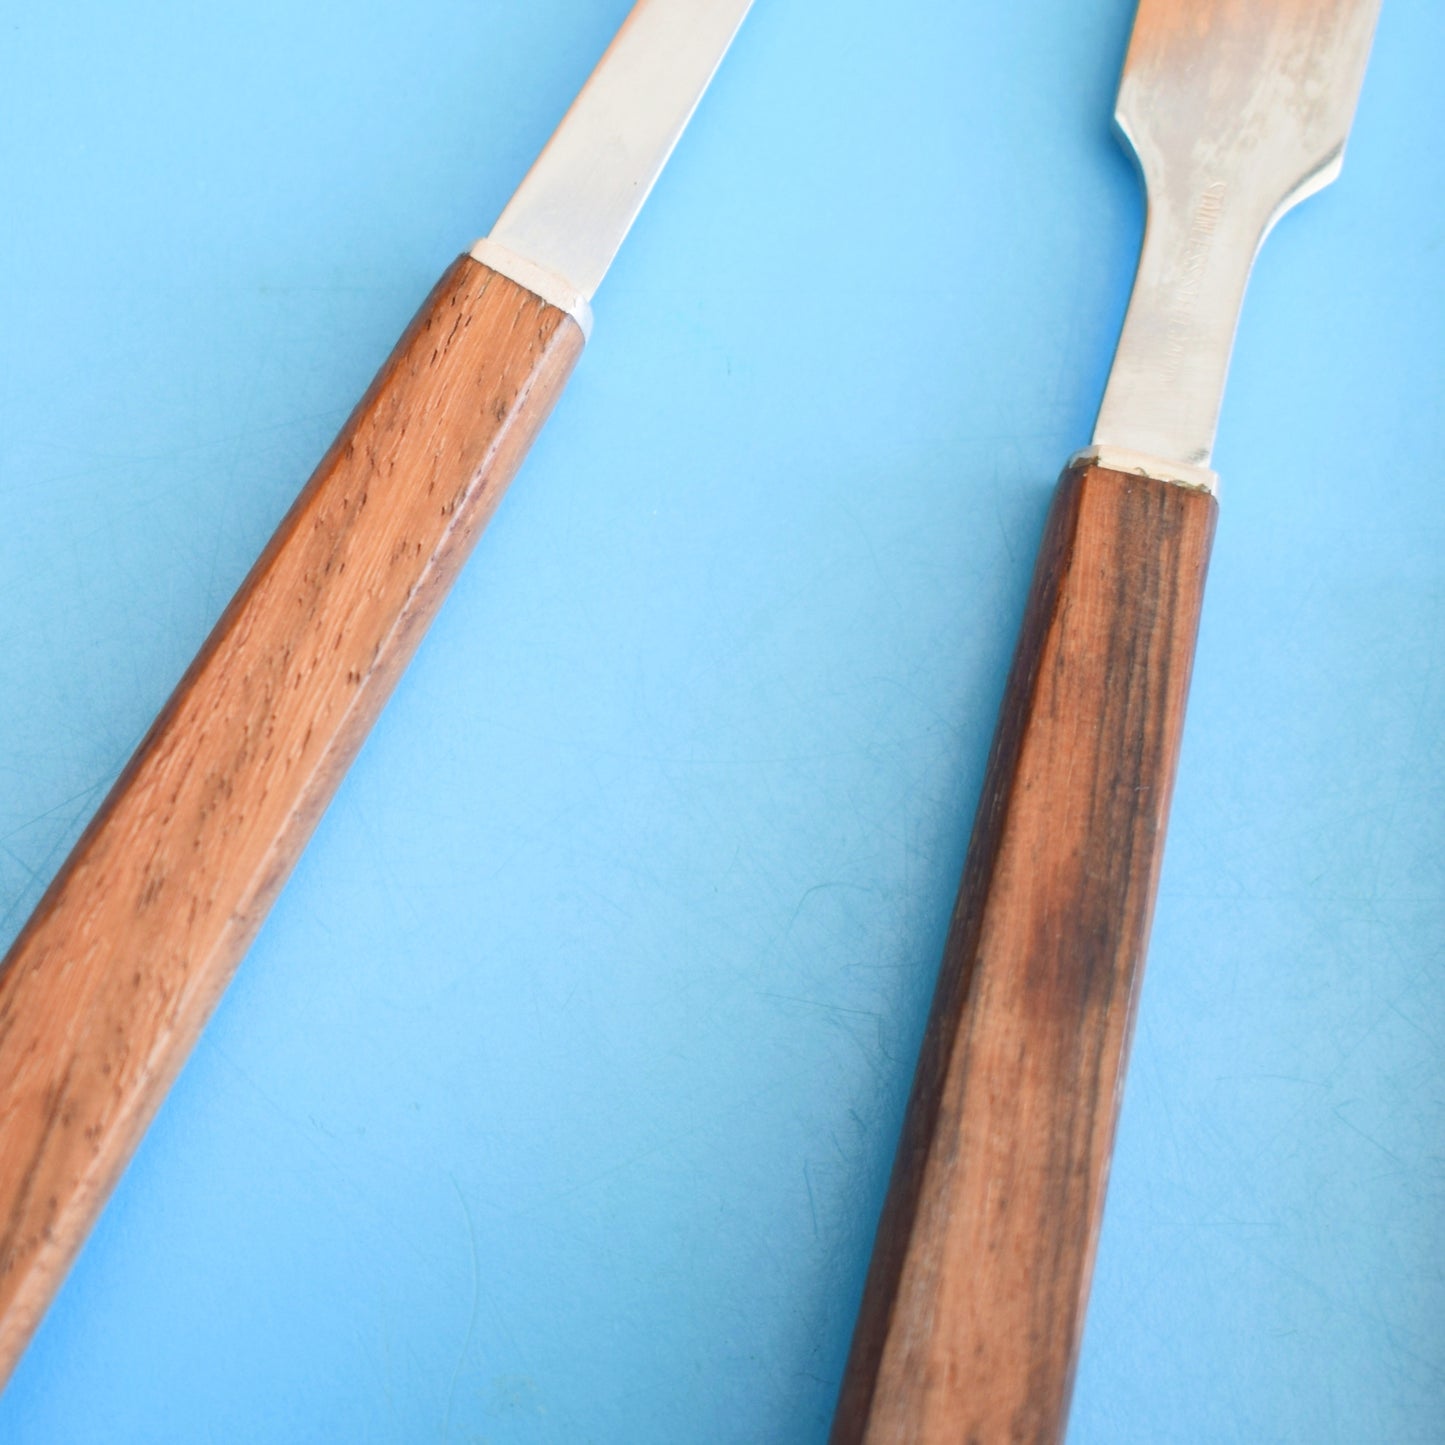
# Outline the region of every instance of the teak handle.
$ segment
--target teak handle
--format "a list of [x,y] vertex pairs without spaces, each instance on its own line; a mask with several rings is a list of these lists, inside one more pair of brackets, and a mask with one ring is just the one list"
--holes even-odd
[[0,1383],[7,1377],[344,773],[563,386],[584,344],[573,318],[466,256],[441,278],[253,569],[15,943],[0,971]]
[[1124,1069],[1160,865],[1216,506],[1207,492],[1084,465],[1066,471],[1054,500],[992,749],[963,879],[871,1264],[833,1430],[833,1445],[993,1445],[1061,1440],[1096,1245]]

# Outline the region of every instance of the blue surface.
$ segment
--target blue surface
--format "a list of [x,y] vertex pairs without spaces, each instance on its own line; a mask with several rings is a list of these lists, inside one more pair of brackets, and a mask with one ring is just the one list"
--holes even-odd
[[[207,1442],[822,1442],[1046,502],[1061,461],[1088,436],[1133,268],[1142,202],[1107,122],[1131,4],[761,3],[599,298],[597,332],[572,387],[327,818],[0,1404],[5,1445]],[[1217,457],[1226,488],[1176,805],[1070,1436],[1072,1445],[1438,1441],[1445,1426],[1445,405],[1444,11],[1431,0],[1389,0],[1343,178],[1272,237],[1248,300]],[[625,12],[625,0],[21,4],[10,0],[0,50],[0,943],[8,941],[437,272],[492,219]]]

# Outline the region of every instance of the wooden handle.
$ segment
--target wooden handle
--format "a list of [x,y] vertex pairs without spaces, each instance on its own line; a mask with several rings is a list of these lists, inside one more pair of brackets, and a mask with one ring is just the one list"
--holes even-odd
[[871,1265],[832,1435],[834,1445],[992,1445],[1062,1439],[1100,1219],[1124,1069],[1160,864],[1216,506],[1205,492],[1086,465],[1066,471],[1054,501],[991,754],[965,871]]
[[279,529],[15,943],[0,973],[0,1383],[8,1376],[160,1102],[453,579],[559,394],[583,345],[582,332],[568,315],[466,256],[438,283]]

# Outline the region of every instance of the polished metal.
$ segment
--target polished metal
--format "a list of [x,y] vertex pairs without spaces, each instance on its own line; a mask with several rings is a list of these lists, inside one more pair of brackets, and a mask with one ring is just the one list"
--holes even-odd
[[554,277],[565,291],[590,301],[750,7],[751,0],[638,0],[611,44],[487,238],[495,246]]
[[1208,469],[1240,306],[1259,245],[1282,214],[1338,176],[1370,48],[1380,0],[1140,0],[1116,105],[1115,120],[1138,161],[1147,192],[1147,224],[1137,276],[1093,437],[1096,447],[1144,455],[1190,469]]

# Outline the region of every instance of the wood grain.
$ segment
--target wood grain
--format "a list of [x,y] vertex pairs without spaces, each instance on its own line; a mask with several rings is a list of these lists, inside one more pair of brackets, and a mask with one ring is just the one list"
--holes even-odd
[[465,256],[439,282],[277,532],[12,948],[0,973],[0,1381],[7,1377],[341,778],[560,391],[584,343],[571,317]]
[[1157,883],[1216,508],[1208,493],[1083,465],[1064,473],[1052,508],[1007,689],[834,1424],[833,1445],[996,1445],[1000,1442],[1056,1442],[1063,1434],[1101,1214],[1126,1057]]

